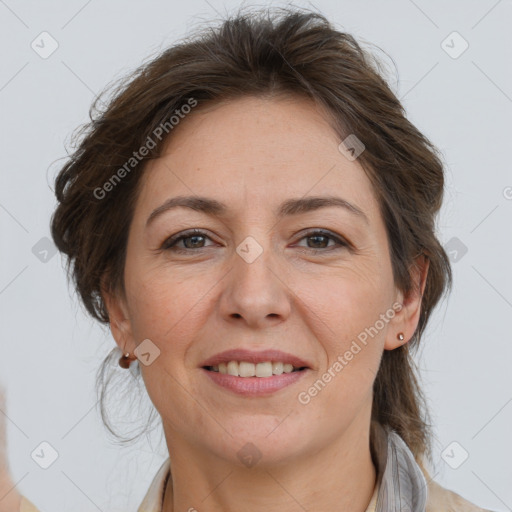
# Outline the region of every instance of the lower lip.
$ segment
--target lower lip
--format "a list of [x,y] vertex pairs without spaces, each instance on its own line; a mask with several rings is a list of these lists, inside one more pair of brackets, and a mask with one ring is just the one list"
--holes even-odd
[[262,396],[271,394],[288,386],[298,381],[307,373],[308,369],[289,373],[284,373],[280,375],[274,375],[270,377],[239,377],[212,371],[201,368],[208,376],[215,383],[238,394],[246,396]]

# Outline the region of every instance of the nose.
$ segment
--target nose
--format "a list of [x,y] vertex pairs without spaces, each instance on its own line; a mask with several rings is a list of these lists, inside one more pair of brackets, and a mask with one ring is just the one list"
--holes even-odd
[[225,285],[219,303],[220,313],[224,319],[237,325],[243,325],[255,329],[263,328],[278,324],[286,320],[290,314],[293,294],[286,284],[282,272],[279,272],[278,265],[269,250],[265,250],[256,260],[249,263],[236,253],[233,258],[233,268],[226,276]]

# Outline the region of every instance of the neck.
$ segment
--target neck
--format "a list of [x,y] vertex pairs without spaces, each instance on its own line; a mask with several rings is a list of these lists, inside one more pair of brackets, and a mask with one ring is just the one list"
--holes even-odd
[[326,444],[324,448],[281,464],[263,465],[258,464],[249,469],[229,464],[224,460],[202,457],[192,449],[180,450],[178,446],[184,447],[183,440],[171,444],[171,476],[168,480],[165,491],[162,512],[179,512],[183,511],[220,512],[244,509],[269,512],[294,512],[301,508],[305,510],[365,512],[371,499],[375,487],[377,474],[372,461],[369,445],[369,432],[355,429],[353,433],[348,431],[337,441]]

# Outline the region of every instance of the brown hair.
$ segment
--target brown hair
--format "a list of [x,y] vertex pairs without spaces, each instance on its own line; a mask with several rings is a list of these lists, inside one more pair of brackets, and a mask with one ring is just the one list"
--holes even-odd
[[[382,64],[350,35],[335,29],[320,13],[287,8],[237,14],[215,27],[209,27],[171,47],[141,66],[115,89],[113,98],[103,111],[96,108],[101,96],[96,99],[90,110],[91,122],[84,126],[78,146],[56,178],[55,191],[58,203],[51,222],[51,232],[58,249],[67,255],[75,286],[88,312],[102,323],[109,323],[109,318],[102,296],[102,284],[111,292],[124,294],[123,276],[127,237],[145,161],[158,156],[166,139],[155,137],[155,129],[164,125],[172,136],[169,119],[193,98],[200,106],[245,95],[268,96],[299,94],[309,97],[330,114],[341,139],[353,133],[365,144],[365,151],[357,158],[371,181],[384,219],[390,244],[390,256],[396,285],[404,292],[413,289],[411,271],[416,256],[424,254],[430,262],[418,327],[410,342],[394,350],[384,352],[374,386],[372,420],[395,429],[418,459],[423,455],[431,457],[431,434],[427,407],[415,374],[416,367],[409,350],[416,349],[433,309],[452,281],[449,259],[435,234],[435,219],[442,202],[444,179],[441,155],[431,143],[406,117],[403,107],[382,76]],[[110,430],[103,404],[107,359],[98,374],[98,383],[102,382],[102,416]],[[144,157],[134,162],[133,152],[144,146],[149,149]]]

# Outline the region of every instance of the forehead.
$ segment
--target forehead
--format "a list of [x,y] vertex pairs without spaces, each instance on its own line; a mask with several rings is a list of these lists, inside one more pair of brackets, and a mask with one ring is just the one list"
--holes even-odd
[[369,217],[376,214],[374,196],[370,181],[357,160],[349,161],[338,149],[341,139],[329,121],[327,114],[312,101],[301,96],[276,99],[248,97],[197,107],[174,128],[165,144],[161,157],[148,163],[142,180],[139,201],[145,209],[158,205],[173,195],[194,195],[214,197],[220,201],[240,207],[249,206],[254,199],[258,204],[279,202],[290,197],[335,194],[359,204]]

